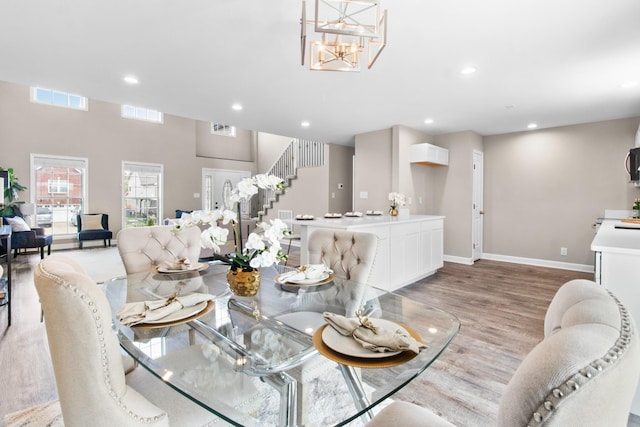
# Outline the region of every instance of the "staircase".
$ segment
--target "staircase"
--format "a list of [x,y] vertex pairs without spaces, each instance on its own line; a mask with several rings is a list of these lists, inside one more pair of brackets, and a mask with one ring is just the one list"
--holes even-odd
[[274,205],[278,200],[280,195],[284,193],[291,185],[293,180],[297,179],[297,172],[298,168],[324,165],[324,144],[319,142],[307,140],[294,139],[284,151],[279,158],[269,170],[266,174],[275,175],[284,179],[283,189],[276,191],[260,189],[258,193],[251,201],[255,201],[253,216],[257,216],[261,220],[263,216],[267,215],[269,209],[273,209]]

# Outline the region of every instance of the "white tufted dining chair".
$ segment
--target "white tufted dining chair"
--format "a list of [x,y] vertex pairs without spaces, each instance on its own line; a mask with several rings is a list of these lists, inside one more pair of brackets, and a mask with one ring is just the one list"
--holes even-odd
[[[587,427],[626,427],[633,398],[640,374],[640,346],[635,323],[626,308],[604,288],[591,281],[579,279],[568,282],[560,288],[549,305],[545,318],[543,339],[525,358],[507,385],[500,403],[497,419],[497,427],[529,426],[562,427],[572,426]],[[391,425],[398,427],[450,427],[454,425],[424,408],[408,402],[393,402],[374,417],[367,427],[385,427]]]
[[98,427],[125,426],[164,426],[175,425],[202,426],[215,421],[216,417],[185,398],[142,368],[134,369],[126,375],[117,339],[111,327],[111,311],[108,301],[102,291],[73,258],[60,254],[54,254],[40,262],[34,274],[34,281],[44,310],[47,335],[63,419],[65,427],[86,426]]
[[[308,244],[309,264],[323,264],[334,270],[335,283],[327,292],[317,293],[313,292],[305,293],[293,307],[293,313],[287,313],[285,322],[307,333],[308,328],[315,330],[326,322],[321,313],[326,310],[349,316],[355,316],[356,310],[360,309],[367,293],[369,276],[375,260],[378,242],[377,236],[371,233],[321,229],[317,229],[310,234]],[[312,397],[308,384],[314,379],[335,368],[335,363],[318,355],[312,359],[293,369],[288,372],[298,383],[297,403],[299,408],[304,408]],[[298,410],[298,421],[300,425],[306,425],[308,413]]]
[[136,227],[122,229],[117,235],[117,246],[127,274],[131,274],[148,271],[163,261],[174,260],[181,257],[185,257],[194,262],[199,259],[201,246],[201,230],[197,227],[189,227],[175,231],[173,226],[151,226],[149,227]]
[[378,242],[377,236],[371,233],[324,229],[315,229],[308,238],[308,259],[310,264],[324,264],[333,270],[335,277],[351,280],[362,283],[367,283],[375,260]]

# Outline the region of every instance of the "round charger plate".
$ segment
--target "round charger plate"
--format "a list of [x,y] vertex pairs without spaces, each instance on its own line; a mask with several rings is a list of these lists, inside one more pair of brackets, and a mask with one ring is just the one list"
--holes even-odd
[[[345,355],[335,351],[328,347],[323,341],[322,337],[323,331],[330,325],[326,324],[318,329],[314,334],[312,340],[314,346],[320,354],[333,361],[344,365],[363,368],[384,368],[396,366],[408,362],[418,355],[410,351],[405,351],[393,356],[382,358],[362,358]],[[414,338],[418,341],[422,342],[421,338],[416,331],[403,324],[393,322],[403,328]]]
[[132,327],[144,329],[169,327],[183,324],[196,319],[210,312],[214,306],[214,301],[205,301],[190,307],[186,307],[170,315],[158,320],[137,324]]
[[316,286],[332,282],[334,279],[333,273],[328,273],[328,272],[323,275],[321,279],[307,279],[295,281],[291,282],[281,278],[285,273],[277,275],[274,279],[275,282],[282,285],[293,286]]
[[[328,327],[323,330],[322,340],[328,347],[337,352],[348,356],[362,358],[382,358],[391,357],[401,353],[401,351],[385,352],[376,352],[368,350],[363,347],[356,340],[349,336],[345,336],[341,334],[333,327]],[[389,330],[390,329],[396,329],[400,328],[406,332],[406,330],[397,324],[383,319],[370,319],[374,326]]]
[[193,263],[190,268],[186,269],[171,269],[161,266],[157,266],[156,269],[158,273],[169,274],[183,273],[187,272],[200,271],[207,269],[209,265],[208,263]]

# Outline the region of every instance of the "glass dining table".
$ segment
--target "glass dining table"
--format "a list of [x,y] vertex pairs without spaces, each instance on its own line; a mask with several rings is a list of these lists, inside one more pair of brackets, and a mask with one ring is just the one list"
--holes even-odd
[[[291,269],[280,265],[261,269],[261,283],[258,293],[252,297],[238,297],[229,290],[226,279],[227,266],[211,261],[197,271],[174,273],[146,272],[108,280],[103,287],[112,309],[113,327],[122,347],[137,363],[168,384],[167,393],[177,391],[231,425],[248,426],[345,425],[359,418],[365,423],[372,415],[372,408],[411,382],[434,362],[456,336],[460,326],[458,319],[450,313],[368,285],[331,276],[316,283],[280,283],[280,275]],[[358,313],[378,323],[400,329],[426,345],[418,354],[409,351],[378,353],[354,346],[351,337],[330,337],[323,315],[325,311],[353,318]],[[130,327],[121,324],[115,313],[128,302],[153,300],[197,292],[214,295],[214,301],[186,309],[159,320]]]

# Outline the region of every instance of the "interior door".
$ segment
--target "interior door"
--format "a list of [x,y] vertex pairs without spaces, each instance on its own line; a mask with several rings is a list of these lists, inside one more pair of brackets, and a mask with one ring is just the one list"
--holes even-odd
[[242,178],[251,178],[251,172],[249,171],[214,169],[203,168],[202,173],[202,210],[224,209],[223,188],[224,184],[228,179],[231,183],[233,189],[236,185]]
[[484,213],[483,208],[483,153],[474,149],[473,154],[473,172],[472,219],[472,260],[474,261],[478,260],[482,257],[483,249],[483,217]]

